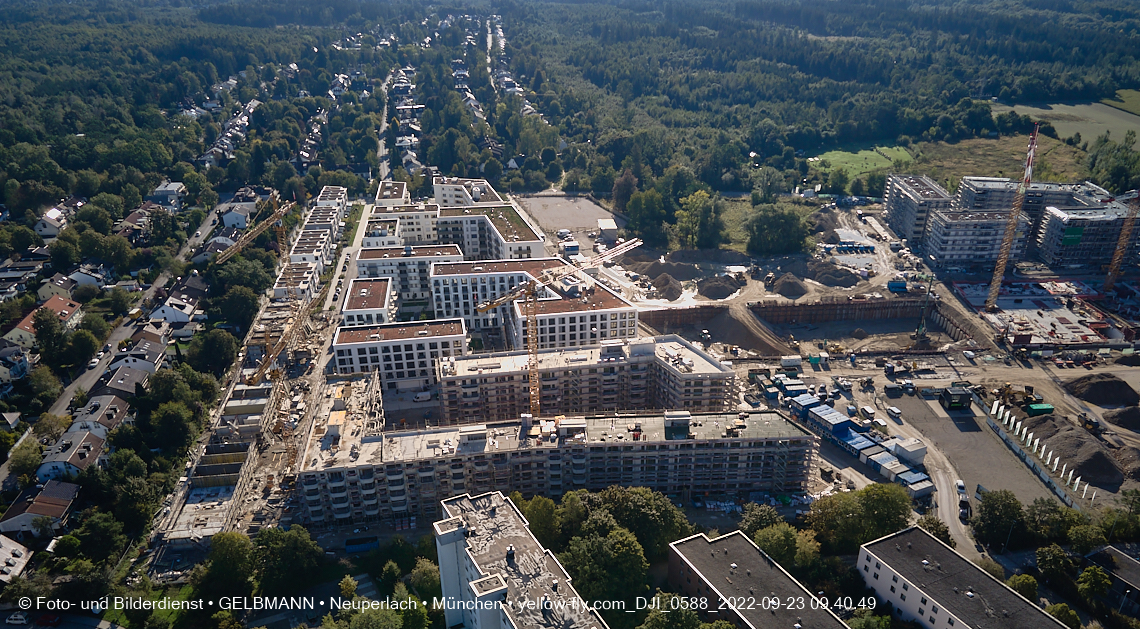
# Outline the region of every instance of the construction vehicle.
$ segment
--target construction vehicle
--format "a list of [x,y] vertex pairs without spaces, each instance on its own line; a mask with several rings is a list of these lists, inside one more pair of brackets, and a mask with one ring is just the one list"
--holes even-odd
[[222,264],[240,252],[261,234],[271,227],[275,227],[277,231],[278,241],[283,251],[285,246],[284,239],[284,227],[282,221],[283,217],[293,209],[296,203],[290,202],[274,210],[270,217],[243,233],[235,243],[223,251],[214,258],[213,263],[217,265]]
[[775,283],[776,279],[774,272],[770,272],[764,277],[764,282],[765,286],[770,287]]
[[[547,270],[538,277],[522,283],[502,296],[476,306],[477,312],[483,313],[498,307],[518,301],[522,301],[520,309],[527,322],[526,344],[529,357],[528,363],[529,385],[529,404],[532,417],[538,418],[541,413],[541,385],[539,376],[538,337],[537,313],[539,293],[545,287],[571,275],[583,272],[578,266],[569,265]],[[601,266],[633,250],[642,244],[641,239],[633,239],[617,245],[589,259],[583,264],[583,268],[592,268]]]
[[1102,427],[1100,421],[1090,416],[1085,411],[1078,414],[1078,422],[1081,427],[1095,434],[1101,432]]
[[1031,135],[1027,150],[1023,176],[1015,195],[1011,211],[1005,227],[1003,239],[991,281],[985,307],[988,312],[998,311],[997,302],[1014,241],[1026,194],[1031,184],[1032,178],[1032,169],[1034,161],[1038,135],[1039,125],[1035,125],[1034,131]]
[[1128,202],[1128,210],[1117,241],[1116,246],[1103,287],[1102,292],[1107,293],[1114,289],[1115,283],[1120,274],[1123,261],[1130,244],[1137,217],[1140,212],[1140,196]]

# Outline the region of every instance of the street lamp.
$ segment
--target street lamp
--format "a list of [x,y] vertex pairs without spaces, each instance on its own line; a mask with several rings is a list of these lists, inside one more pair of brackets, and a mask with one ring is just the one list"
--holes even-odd
[[1130,589],[1126,589],[1124,593],[1121,598],[1121,602],[1118,608],[1118,614],[1120,614],[1122,609],[1123,605],[1131,591]]

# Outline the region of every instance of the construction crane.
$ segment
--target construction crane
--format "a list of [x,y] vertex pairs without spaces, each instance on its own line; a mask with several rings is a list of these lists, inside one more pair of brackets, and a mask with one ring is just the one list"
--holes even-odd
[[1128,211],[1121,229],[1116,246],[1103,287],[1102,293],[1107,293],[1113,289],[1120,273],[1123,261],[1129,247],[1136,220],[1140,210],[1140,196],[1129,201],[1128,206]]
[[[520,308],[526,319],[528,328],[526,338],[528,355],[529,389],[529,404],[532,417],[539,417],[541,409],[541,387],[539,379],[538,336],[537,313],[539,292],[542,288],[566,277],[581,272],[580,268],[571,264],[547,270],[536,278],[523,283],[499,297],[476,306],[477,312],[482,313],[519,300],[523,301]],[[642,244],[641,239],[632,239],[587,260],[582,266],[588,268],[599,266],[636,248]]]
[[264,355],[256,372],[246,379],[246,384],[255,384],[261,381],[273,364],[276,357],[292,343],[302,328],[303,310],[301,301],[296,299],[293,303],[293,311],[282,330],[277,342],[270,347],[267,341]]
[[998,310],[997,301],[1007,265],[1011,252],[1025,198],[1032,180],[1032,170],[1037,142],[1039,125],[1036,124],[1028,145],[1023,177],[1017,189],[1009,218],[1006,225],[1001,247],[999,252],[985,305],[986,311],[993,312]]
[[213,262],[220,265],[239,253],[255,239],[270,227],[276,225],[278,226],[279,245],[284,248],[285,244],[283,240],[283,226],[279,225],[284,216],[294,207],[296,203],[290,202],[276,209],[271,216],[243,234],[235,243],[223,251],[214,258]]

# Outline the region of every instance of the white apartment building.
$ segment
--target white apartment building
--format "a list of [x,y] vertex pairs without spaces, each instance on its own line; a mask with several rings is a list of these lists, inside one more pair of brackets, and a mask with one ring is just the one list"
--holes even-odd
[[444,599],[455,602],[444,611],[447,627],[465,627],[471,629],[607,629],[606,622],[577,595],[568,574],[551,551],[543,548],[531,532],[527,521],[514,504],[499,492],[490,492],[479,496],[463,495],[443,501],[443,519],[433,525],[440,570],[441,589]]
[[471,179],[452,177],[435,176],[433,180],[433,188],[435,203],[442,207],[473,206],[481,204],[503,204],[504,200],[485,179]]
[[423,389],[435,383],[438,371],[437,362],[442,358],[467,355],[466,332],[462,319],[444,319],[420,322],[392,323],[367,326],[341,326],[336,332],[332,346],[335,357],[337,373],[344,374],[379,371],[384,388],[391,390]]
[[888,225],[899,237],[907,240],[911,247],[921,246],[926,233],[928,218],[933,211],[950,209],[952,202],[951,196],[940,184],[925,176],[899,175],[888,175],[884,196],[885,213]]
[[356,261],[358,277],[376,278],[388,277],[393,279],[392,291],[398,292],[401,299],[408,300],[431,299],[431,268],[434,263],[462,262],[463,257],[459,247],[452,245],[438,245],[416,246],[408,245],[403,247],[361,249],[357,252]]
[[317,197],[310,203],[314,207],[331,207],[336,209],[342,218],[348,214],[348,192],[346,188],[335,186],[325,186]]
[[[462,316],[472,330],[505,329],[505,334],[515,348],[524,348],[527,325],[520,300],[482,313],[477,312],[476,307],[507,293],[515,287],[541,275],[545,271],[566,266],[567,262],[559,258],[539,258],[528,260],[498,260],[482,262],[438,263],[432,266],[431,293],[437,316]],[[544,287],[538,301],[537,319],[540,349],[596,346],[605,340],[634,338],[637,334],[637,308],[602,284],[572,275],[555,284]]]
[[342,310],[342,316],[345,326],[371,325],[389,323],[394,320],[395,305],[390,288],[391,281],[388,277],[377,279],[354,279],[349,286]]
[[434,204],[421,204],[387,205],[374,207],[371,213],[370,220],[390,219],[398,219],[397,234],[403,244],[418,245],[439,244],[436,229],[436,225],[439,215],[439,206]]
[[510,205],[485,206],[481,205],[472,207],[445,207],[440,210],[437,225],[439,243],[455,243],[462,248],[468,260],[528,259],[545,255],[544,238],[539,230],[533,227],[517,209]]
[[1065,625],[991,575],[921,528],[914,526],[863,545],[857,559],[857,569],[866,584],[893,615],[904,621],[915,622],[926,629],[1061,629]]
[[305,229],[300,232],[289,254],[289,263],[308,263],[314,265],[318,274],[323,273],[326,266],[331,260],[332,245],[329,232],[322,229],[314,230]]
[[311,262],[287,264],[277,277],[273,289],[273,299],[284,299],[288,297],[296,297],[308,303],[321,289],[320,274],[317,270],[317,265]]
[[320,207],[315,207],[310,210],[303,227],[304,230],[320,230],[327,231],[330,235],[331,242],[339,242],[342,234],[344,226],[342,222],[343,217],[336,208],[325,206]]
[[380,207],[406,205],[411,202],[409,194],[405,182],[393,181],[383,181],[378,185],[375,201],[375,206]]
[[369,219],[364,227],[364,232],[361,243],[361,248],[381,248],[403,246],[403,241],[399,235],[399,227],[400,221],[398,217],[393,218],[383,217],[374,217]]
[[[539,351],[542,415],[571,415],[658,409],[687,410],[696,413],[730,412],[737,407],[735,372],[679,335],[668,335],[659,337],[605,341],[595,347],[575,349],[550,349]],[[441,423],[459,424],[511,420],[529,412],[529,354],[525,350],[452,358],[440,361]]]
[[[999,255],[1011,210],[999,211],[957,211],[937,210],[931,214],[923,247],[924,254],[934,258],[933,264],[934,268],[959,267],[963,268],[980,266],[992,269]],[[1031,222],[1026,213],[1020,213],[1010,257],[1011,261],[1022,260],[1025,256],[1030,238]]]

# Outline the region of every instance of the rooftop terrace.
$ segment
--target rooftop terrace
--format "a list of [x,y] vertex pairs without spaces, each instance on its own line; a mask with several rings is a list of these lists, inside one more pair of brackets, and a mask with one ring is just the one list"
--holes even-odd
[[499,206],[480,206],[445,208],[440,209],[440,217],[457,217],[481,215],[485,216],[490,220],[504,240],[511,242],[522,241],[526,242],[541,241],[542,239],[522,218],[514,207],[507,205]]

